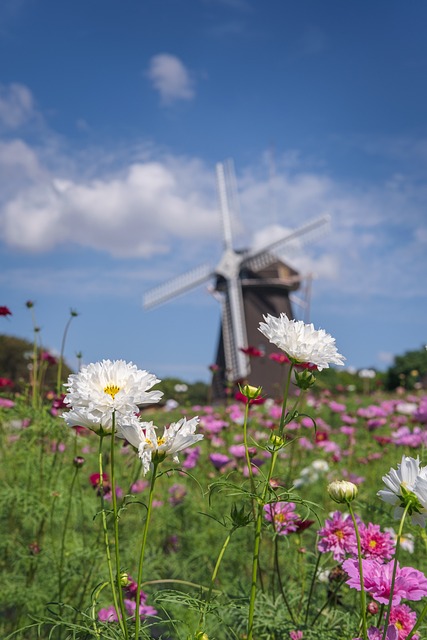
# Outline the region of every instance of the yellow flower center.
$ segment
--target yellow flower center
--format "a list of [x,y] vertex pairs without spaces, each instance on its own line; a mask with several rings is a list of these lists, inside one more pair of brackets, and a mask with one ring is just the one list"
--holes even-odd
[[[166,441],[164,437],[159,437],[161,436],[157,437],[157,443],[156,441],[157,448],[164,444]],[[154,450],[154,446],[152,441],[148,438],[146,438],[146,443],[150,448]]]
[[118,385],[109,384],[111,385],[107,385],[104,389],[104,392],[109,395],[114,399],[116,395],[120,390],[120,387],[116,386]]
[[342,539],[344,538],[344,534],[342,530],[337,530],[335,533],[335,534],[338,539]]
[[377,545],[377,541],[375,540],[371,540],[370,539],[368,547],[369,545],[369,547],[375,549]]

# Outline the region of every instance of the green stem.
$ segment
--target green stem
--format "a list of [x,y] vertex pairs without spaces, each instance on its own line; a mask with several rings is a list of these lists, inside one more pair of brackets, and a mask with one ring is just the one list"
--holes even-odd
[[114,606],[121,629],[123,633],[123,637],[125,637],[124,622],[121,616],[113,573],[113,568],[112,564],[109,539],[105,507],[103,477],[102,448],[104,434],[101,432],[100,437],[99,452],[98,456],[99,464],[99,485],[101,505],[102,524],[103,528],[104,541],[109,577],[109,582],[111,587]]
[[72,497],[74,485],[77,477],[78,470],[77,466],[74,470],[74,472],[69,492],[67,509],[63,525],[62,535],[61,540],[60,557],[59,561],[58,580],[58,599],[61,604],[62,599],[63,587],[63,569],[65,550],[65,543],[72,503]]
[[112,500],[114,524],[114,545],[116,569],[117,592],[118,592],[120,608],[122,616],[124,631],[126,640],[128,639],[128,630],[126,620],[127,615],[125,610],[121,580],[120,548],[119,547],[119,519],[117,505],[115,473],[115,411],[113,411],[112,420],[112,427],[110,453],[111,490],[112,494]]
[[237,528],[233,527],[230,532],[227,536],[223,544],[217,559],[212,576],[211,581],[205,601],[203,610],[200,617],[199,623],[199,627],[204,627],[208,605],[209,605],[213,590],[215,582],[224,554],[229,543],[232,535]]
[[109,581],[102,583],[95,592],[92,599],[91,615],[93,622],[93,626],[95,634],[97,638],[101,638],[101,635],[98,629],[96,622],[97,618],[96,617],[96,606],[99,595],[104,588],[109,585]]
[[402,534],[404,522],[409,509],[411,506],[411,502],[408,502],[406,505],[402,515],[397,534],[396,547],[394,558],[393,570],[391,583],[389,603],[387,609],[386,619],[385,619],[383,635],[381,640],[385,640],[386,636],[391,612],[395,581],[397,571],[399,551],[400,551],[400,545]]
[[289,367],[284,393],[282,405],[282,409],[280,421],[279,426],[279,437],[283,437],[284,425],[285,425],[286,409],[290,386],[292,373],[294,366],[292,363]]
[[261,532],[267,493],[270,486],[270,482],[278,455],[278,450],[274,450],[272,453],[267,477],[266,478],[262,494],[258,501],[257,517],[256,521],[252,568],[250,597],[248,617],[248,631],[247,640],[253,640],[253,625],[255,606],[259,560],[260,545],[261,539]]
[[249,402],[249,398],[245,406],[245,411],[243,429],[243,433],[245,452],[246,464],[247,464],[252,493],[255,497],[256,492],[251,461],[248,448],[247,433],[247,427],[249,415],[249,406],[250,400]]
[[292,622],[295,626],[296,622],[288,600],[284,589],[282,580],[278,555],[278,537],[275,533],[274,546],[274,561],[275,569],[278,580],[279,588],[284,602],[287,609]]
[[[318,553],[316,562],[311,582],[308,597],[305,618],[305,625],[307,625],[311,601],[314,590],[315,581],[316,579],[321,557],[320,553]],[[317,542],[316,544],[316,549],[317,547]]]
[[137,583],[135,618],[135,640],[139,639],[140,619],[139,609],[140,603],[140,598],[142,578],[144,558],[148,531],[151,515],[154,492],[154,488],[157,475],[158,462],[154,462],[152,471],[146,517],[144,526],[139,559]]
[[361,543],[359,530],[351,502],[347,502],[347,504],[353,523],[355,529],[358,553],[358,561],[360,581],[361,590],[360,593],[360,603],[361,611],[362,629],[363,639],[368,640],[367,629],[366,606],[366,594],[364,586],[363,567],[362,560]]
[[63,335],[61,346],[60,356],[58,360],[57,371],[57,380],[56,391],[58,397],[61,392],[61,382],[63,362],[65,348],[65,344],[68,331],[70,325],[74,315],[71,315],[66,324]]
[[416,623],[409,633],[406,638],[406,640],[410,640],[416,632],[420,626],[423,620],[427,613],[427,604],[426,604],[423,609]]

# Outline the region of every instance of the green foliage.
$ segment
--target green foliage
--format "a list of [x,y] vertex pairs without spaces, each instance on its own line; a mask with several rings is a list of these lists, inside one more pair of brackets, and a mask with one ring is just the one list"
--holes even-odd
[[387,389],[392,390],[401,387],[411,390],[420,385],[427,386],[427,351],[424,345],[418,350],[409,351],[400,356],[396,356],[393,364],[389,369],[387,373],[386,384]]
[[[30,386],[30,373],[32,365],[33,351],[33,344],[27,340],[7,335],[0,335],[0,377],[11,379],[14,384],[13,390],[23,392]],[[44,392],[55,390],[56,386],[58,367],[57,363],[50,363],[46,361],[43,372],[42,387]],[[62,378],[65,380],[72,371],[69,366],[64,363],[62,367]],[[38,349],[39,356],[45,351],[41,345]]]
[[[50,638],[54,640],[121,640],[119,625],[97,621],[98,610],[112,605],[111,594],[107,586],[91,604],[99,586],[108,580],[102,538],[99,495],[88,478],[98,472],[98,436],[90,432],[78,435],[42,408],[35,414],[19,397],[14,408],[0,410],[1,441],[0,546],[0,637],[27,640]],[[246,631],[254,524],[253,505],[264,479],[262,466],[253,488],[240,463],[226,472],[217,472],[208,459],[216,450],[210,436],[200,443],[201,454],[197,466],[184,475],[173,465],[164,467],[156,485],[154,508],[147,545],[142,588],[147,595],[147,603],[157,609],[159,615],[145,619],[139,639],[189,640],[207,634],[209,640],[242,640]],[[271,489],[269,500],[279,499],[294,502],[302,519],[309,518],[315,523],[299,533],[281,537],[263,522],[260,564],[262,587],[256,599],[254,634],[257,640],[288,639],[290,630],[303,630],[305,640],[348,640],[357,634],[357,596],[342,583],[315,581],[312,597],[308,596],[317,561],[316,532],[334,506],[328,498],[325,485],[335,477],[342,477],[346,468],[365,477],[356,507],[358,514],[384,526],[392,524],[390,509],[375,498],[383,474],[396,464],[396,450],[381,449],[359,417],[357,443],[343,461],[334,461],[323,449],[306,450],[288,441],[280,455],[275,475],[280,485]],[[117,440],[117,483],[122,491],[119,497],[122,569],[135,579],[138,551],[146,513],[147,488],[135,494],[131,488],[140,477],[140,462],[131,448]],[[258,443],[258,455],[265,451],[269,438],[267,406],[253,407],[249,438],[251,444]],[[226,407],[216,408],[217,416],[229,425],[221,432],[223,452],[242,438],[241,424],[232,421]],[[341,449],[348,448],[347,436],[340,432],[341,416],[329,408],[327,401],[322,401],[318,415],[327,423]],[[293,490],[291,485],[314,460],[328,460],[329,471],[315,481]],[[348,412],[354,417],[358,407],[373,403],[373,397],[337,396],[336,400],[347,403]],[[159,408],[146,418],[162,425],[176,417]],[[176,505],[170,504],[171,490],[176,483],[185,487]],[[336,567],[330,555],[322,556],[319,571]],[[113,537],[111,502],[106,501],[108,529]],[[375,465],[363,462],[381,450],[382,458]],[[427,569],[425,554],[418,553],[418,569]],[[222,548],[224,552],[213,586],[211,580]],[[109,444],[103,454],[104,466],[108,473]],[[82,467],[74,466],[75,455],[86,458]],[[314,442],[314,427],[304,433]],[[422,537],[417,540],[418,550],[425,550]],[[376,433],[387,433],[388,424]],[[311,410],[308,405],[301,415]]]

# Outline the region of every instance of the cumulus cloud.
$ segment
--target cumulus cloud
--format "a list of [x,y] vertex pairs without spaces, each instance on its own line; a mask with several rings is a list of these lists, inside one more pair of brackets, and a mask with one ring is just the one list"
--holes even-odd
[[7,129],[16,129],[29,121],[34,116],[35,110],[33,97],[30,90],[25,86],[19,83],[15,83],[7,86],[0,84],[0,124]]
[[191,100],[195,97],[194,84],[189,71],[178,57],[167,53],[163,53],[155,55],[151,58],[147,74],[152,83],[154,88],[158,91],[163,105],[169,105],[175,101],[184,100]]
[[[71,243],[107,252],[116,257],[147,257],[168,252],[174,240],[209,237],[219,231],[219,219],[214,205],[205,192],[197,190],[197,174],[206,171],[199,162],[182,160],[179,170],[175,160],[137,162],[114,174],[89,180],[56,176],[41,167],[31,150],[23,143],[14,142],[8,146],[15,150],[22,178],[22,185],[13,196],[5,200],[1,213],[3,241],[9,245],[23,250],[46,251],[64,243]],[[189,185],[189,176],[194,182]]]

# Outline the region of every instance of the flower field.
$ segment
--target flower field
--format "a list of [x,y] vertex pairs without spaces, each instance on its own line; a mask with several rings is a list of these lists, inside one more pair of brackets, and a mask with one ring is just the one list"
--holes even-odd
[[[280,400],[263,398],[261,389],[242,385],[238,401],[230,398],[226,405],[181,407],[160,402],[156,376],[123,361],[95,363],[70,376],[64,395],[52,393],[35,402],[30,393],[14,393],[4,384],[0,400],[1,450],[1,526],[0,637],[32,640],[37,638],[58,640],[162,638],[166,640],[290,639],[295,640],[399,640],[426,637],[427,621],[427,467],[427,396],[424,391],[359,394],[345,388],[335,393],[316,389],[315,371],[293,356],[291,343],[298,342],[298,331],[283,348],[289,359],[289,384]],[[308,332],[322,366],[327,366],[320,336]],[[340,358],[327,338],[328,359]],[[307,364],[316,365],[309,353],[303,356]]]

